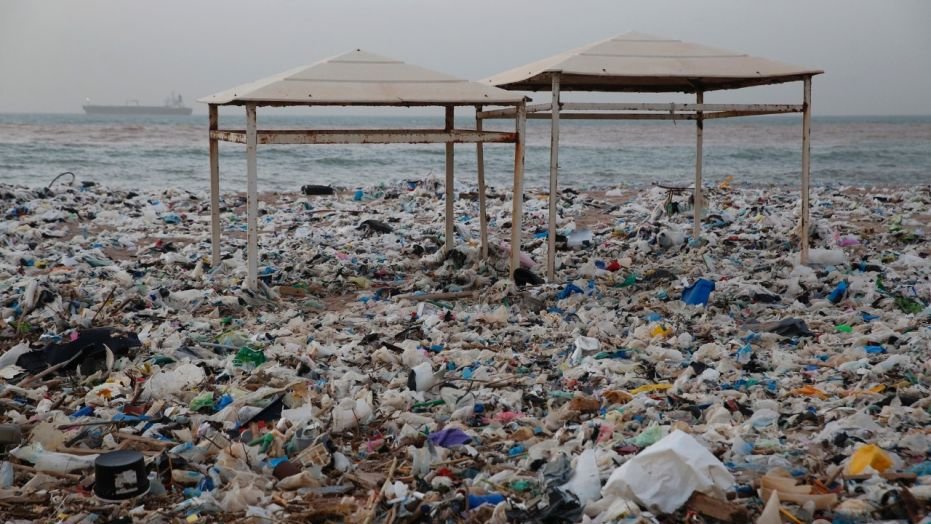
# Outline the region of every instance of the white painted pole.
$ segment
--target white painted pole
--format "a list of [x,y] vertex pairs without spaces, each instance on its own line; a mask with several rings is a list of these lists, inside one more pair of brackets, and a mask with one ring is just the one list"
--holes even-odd
[[800,234],[801,246],[801,252],[800,259],[802,264],[808,264],[809,255],[810,195],[810,135],[811,113],[811,76],[803,80],[803,100],[802,159],[801,187],[802,192],[801,211],[801,230]]
[[219,176],[218,153],[218,140],[212,136],[212,131],[218,130],[218,107],[214,104],[210,104],[208,108],[209,116],[208,134],[209,136],[209,154],[211,203],[211,267],[217,267],[220,262],[220,243],[221,232],[219,202]]
[[[695,176],[695,184],[693,194],[693,232],[692,236],[693,240],[697,242],[701,237],[701,221],[702,211],[704,206],[702,188],[703,137],[703,125],[702,112],[698,112],[696,122],[696,153]],[[697,104],[703,104],[703,91],[699,90],[696,93],[696,98]]]
[[[480,219],[480,233],[481,243],[480,258],[483,260],[487,258],[488,250],[488,231],[486,204],[486,192],[484,172],[483,142],[476,142],[477,177],[479,197]],[[476,106],[476,131],[482,131],[483,123],[482,119],[478,117],[478,112],[482,111],[482,105]]]
[[257,263],[258,257],[257,232],[257,168],[256,157],[257,141],[256,118],[256,106],[249,103],[246,107],[246,143],[247,165],[247,263],[248,272],[247,288],[253,291],[257,289]]
[[549,192],[549,209],[547,243],[547,278],[551,283],[555,278],[555,265],[556,251],[555,247],[558,192],[558,150],[559,146],[560,84],[560,73],[554,73],[552,77],[551,144]]
[[[445,166],[446,170],[445,185],[445,195],[446,199],[445,206],[446,213],[445,242],[444,250],[447,254],[455,245],[454,228],[454,144],[448,141],[446,144]],[[445,131],[451,131],[454,127],[454,106],[447,106],[445,109]]]
[[522,214],[522,188],[524,165],[525,133],[526,123],[526,104],[522,101],[517,107],[517,112],[515,122],[517,141],[515,145],[514,174],[512,206],[511,235],[511,261],[510,268],[512,279],[514,273],[520,266],[520,245]]

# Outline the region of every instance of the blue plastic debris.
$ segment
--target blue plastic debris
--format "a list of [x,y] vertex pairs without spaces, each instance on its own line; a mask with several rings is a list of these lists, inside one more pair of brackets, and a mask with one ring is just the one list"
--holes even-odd
[[698,279],[690,286],[684,289],[682,295],[682,301],[690,305],[707,305],[711,292],[715,290],[715,282],[705,279]]
[[557,299],[561,300],[569,297],[574,294],[584,294],[584,290],[580,288],[572,283],[567,283],[564,288],[557,293]]
[[842,300],[846,294],[849,286],[848,282],[844,280],[837,285],[833,291],[829,294],[828,299],[831,303],[836,304]]

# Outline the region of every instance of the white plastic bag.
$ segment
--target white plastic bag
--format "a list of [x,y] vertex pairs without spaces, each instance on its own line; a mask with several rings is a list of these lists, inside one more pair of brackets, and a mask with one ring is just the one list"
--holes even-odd
[[587,449],[578,458],[575,471],[571,479],[561,487],[562,490],[570,492],[578,497],[580,505],[584,507],[587,503],[598,499],[600,494],[601,487],[599,473],[594,449]]
[[679,508],[697,491],[722,500],[726,498],[725,492],[734,485],[734,478],[722,463],[703,446],[687,433],[676,430],[643,451],[618,468],[612,473],[602,491],[603,496],[614,496],[632,499],[651,510],[671,513]]

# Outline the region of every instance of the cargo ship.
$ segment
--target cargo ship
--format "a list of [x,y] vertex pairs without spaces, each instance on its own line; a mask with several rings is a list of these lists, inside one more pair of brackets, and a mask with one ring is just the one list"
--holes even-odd
[[91,115],[177,115],[186,116],[192,114],[192,108],[184,106],[182,96],[172,93],[161,106],[152,106],[140,105],[138,100],[132,100],[123,105],[99,105],[85,104],[82,107],[86,114]]

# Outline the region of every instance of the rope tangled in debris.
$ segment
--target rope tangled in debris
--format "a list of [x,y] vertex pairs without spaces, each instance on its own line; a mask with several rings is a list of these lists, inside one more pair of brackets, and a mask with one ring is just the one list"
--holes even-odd
[[58,174],[48,185],[46,189],[50,189],[54,185],[57,180],[63,176],[67,175],[71,175],[71,182],[68,184],[71,185],[75,183],[76,177],[74,173],[69,171]]

